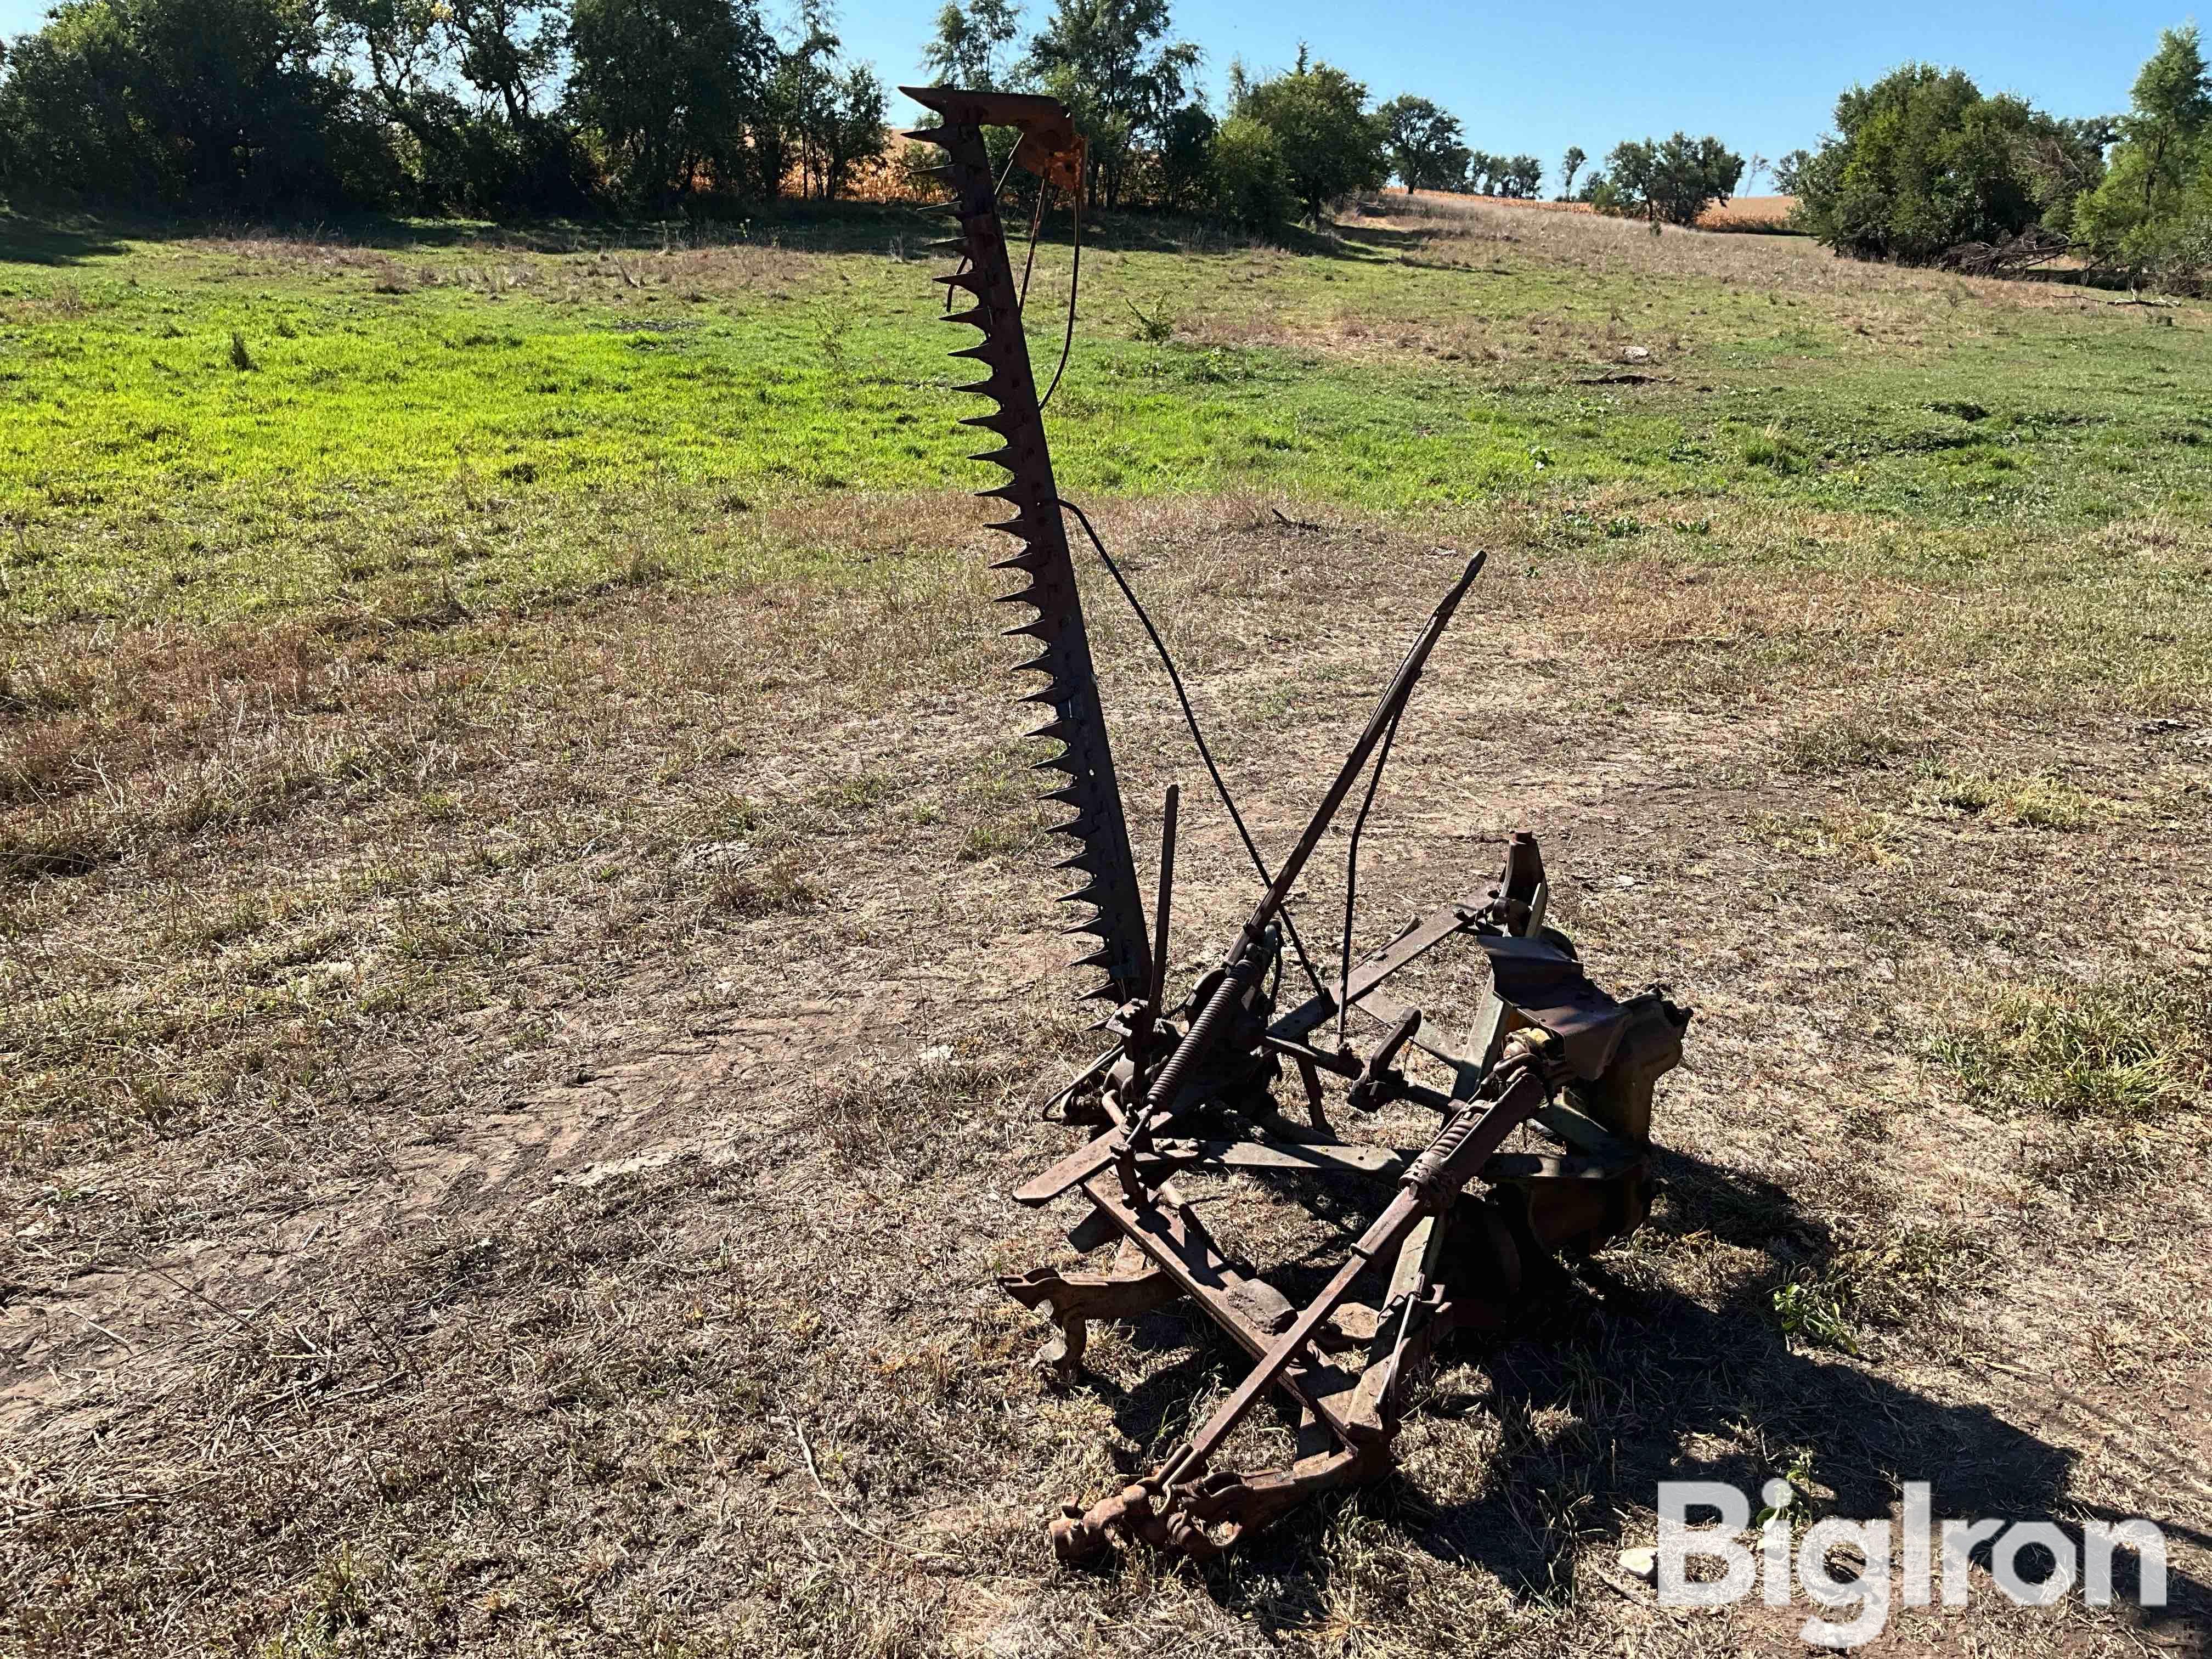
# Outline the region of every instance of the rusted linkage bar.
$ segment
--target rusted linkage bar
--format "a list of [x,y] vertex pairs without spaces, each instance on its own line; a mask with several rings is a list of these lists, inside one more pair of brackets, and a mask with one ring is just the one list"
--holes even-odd
[[1189,1069],[1206,1056],[1240,997],[1259,942],[1282,908],[1305,866],[1382,737],[1408,702],[1428,658],[1487,557],[1478,552],[1431,614],[1310,818],[1300,840],[1244,924],[1224,960],[1219,984],[1151,1085],[1141,1112],[1124,1130],[1119,1150],[1131,1152],[1141,1146],[1158,1118],[1174,1104]]
[[1525,1045],[1522,1061],[1504,1075],[1495,1097],[1455,1117],[1401,1178],[1399,1193],[1352,1249],[1352,1256],[1201,1430],[1164,1465],[1159,1479],[1165,1488],[1200,1471],[1249,1409],[1296,1359],[1370,1264],[1394,1249],[1420,1218],[1442,1213],[1513,1129],[1534,1115],[1551,1092],[1540,1036]]

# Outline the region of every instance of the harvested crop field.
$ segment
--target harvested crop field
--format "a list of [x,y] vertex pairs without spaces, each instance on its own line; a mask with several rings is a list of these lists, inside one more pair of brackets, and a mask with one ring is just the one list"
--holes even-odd
[[1723,228],[1741,227],[1771,227],[1778,231],[1787,226],[1796,199],[1787,196],[1738,196],[1725,204],[1711,208],[1698,221],[1701,228]]
[[[1412,191],[1392,186],[1376,194],[1378,203],[1433,204],[1447,211],[1457,207],[1552,212],[1592,216],[1595,212],[1588,203],[1532,198],[1511,198],[1426,190]],[[1708,208],[1697,222],[1698,229],[1754,229],[1784,234],[1796,199],[1788,196],[1739,196]]]
[[[1801,239],[1662,234],[1582,216],[1389,202],[1291,250],[1133,221],[1086,251],[1075,349],[1051,416],[1060,469],[1163,623],[1261,846],[1285,847],[1427,605],[1476,547],[1492,558],[1413,704],[1366,836],[1363,944],[1492,876],[1503,834],[1541,836],[1564,926],[1607,986],[1667,982],[1698,1014],[1657,1116],[1665,1190],[1650,1224],[1523,1332],[1450,1350],[1400,1440],[1401,1470],[1201,1566],[1130,1553],[1096,1572],[1054,1566],[1042,1523],[1148,1464],[1242,1376],[1243,1355],[1173,1310],[1093,1334],[1087,1381],[1054,1392],[1028,1365],[1041,1330],[993,1281],[1073,1253],[1011,1190],[1073,1143],[1038,1108],[1089,1052],[986,556],[921,230],[895,210],[777,222],[720,242],[403,225],[338,239],[8,226],[0,271],[0,1653],[971,1655],[1798,1652],[1806,1607],[1666,1610],[1616,1560],[1652,1538],[1661,1479],[1789,1480],[1808,1515],[1883,1516],[1922,1479],[1942,1516],[2154,1520],[2170,1541],[2168,1606],[2016,1607],[1977,1565],[1966,1606],[1897,1610],[1878,1653],[2200,1653],[2212,1623],[2212,1349],[2203,1322],[2212,1207],[2212,507],[2203,466],[2212,309],[1838,264]],[[1086,593],[1132,811],[1186,786],[1178,970],[1211,957],[1253,896],[1140,635],[1098,582]],[[1216,1233],[1261,1262],[1334,1261],[1354,1222],[1239,1175],[1203,1188]],[[1483,981],[1455,957],[1407,993],[1460,1022]],[[1032,352],[1056,354],[1066,249],[1046,247]],[[1331,915],[1341,839],[1325,848],[1297,913]],[[1403,1107],[1366,1127],[1399,1146],[1423,1127]]]

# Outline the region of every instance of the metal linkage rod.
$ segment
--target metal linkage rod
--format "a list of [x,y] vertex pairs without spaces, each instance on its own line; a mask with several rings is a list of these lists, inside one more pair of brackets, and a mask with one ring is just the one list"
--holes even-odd
[[1170,784],[1166,790],[1163,816],[1163,830],[1157,890],[1152,984],[1148,1003],[1151,1017],[1156,1020],[1162,1011],[1168,975],[1172,892],[1176,848],[1180,786]]
[[1428,657],[1487,556],[1479,552],[1430,616],[1308,823],[1299,841],[1244,925],[1224,959],[1220,984],[1148,1090],[1144,1112],[1130,1125],[1123,1143],[1131,1148],[1140,1145],[1153,1117],[1172,1104],[1190,1067],[1204,1058],[1214,1036],[1241,995],[1250,952],[1283,908],[1297,881],[1380,740],[1408,702]]
[[1452,1120],[1401,1179],[1400,1191],[1354,1246],[1350,1258],[1193,1439],[1171,1457],[1158,1478],[1164,1488],[1200,1470],[1255,1403],[1272,1387],[1341,1302],[1369,1264],[1395,1247],[1424,1215],[1441,1214],[1484,1160],[1502,1144],[1511,1131],[1546,1103],[1549,1091],[1540,1069],[1534,1064],[1516,1072],[1487,1105],[1472,1105]]
[[[1164,668],[1180,707],[1197,753],[1264,889],[1274,881],[1213,756],[1173,657],[1141,601],[1082,508],[1061,497],[1060,507],[1074,516],[1089,538],[1098,558],[1117,586],[1146,633]],[[1282,918],[1292,946],[1316,994],[1323,994],[1323,986],[1291,917]]]

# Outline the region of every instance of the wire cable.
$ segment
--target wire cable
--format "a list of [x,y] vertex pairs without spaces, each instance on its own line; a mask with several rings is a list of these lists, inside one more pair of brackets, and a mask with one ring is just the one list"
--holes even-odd
[[[1138,618],[1165,670],[1200,756],[1215,790],[1237,833],[1264,889],[1272,889],[1274,880],[1252,837],[1212,754],[1172,656],[1142,604],[1082,509],[1062,497],[1057,504],[1076,518],[1104,566]],[[1307,952],[1286,907],[1279,914],[1303,968],[1316,994],[1328,995]]]
[[1376,758],[1365,796],[1352,826],[1347,848],[1340,987],[1337,1000],[1338,1047],[1343,1048],[1349,1002],[1349,983],[1357,888],[1358,858],[1360,839],[1377,793],[1403,711],[1402,703],[1389,722]]
[[1016,308],[1018,318],[1025,313],[1026,297],[1034,265],[1042,218],[1050,188],[1050,181],[1041,178],[1029,235],[1024,270]]
[[1077,313],[1077,297],[1079,288],[1082,242],[1082,205],[1081,192],[1079,188],[1070,196],[1073,220],[1073,256],[1067,311],[1062,351],[1052,380],[1038,405],[1040,416],[1049,403],[1066,368],[1072,349],[1073,331]]

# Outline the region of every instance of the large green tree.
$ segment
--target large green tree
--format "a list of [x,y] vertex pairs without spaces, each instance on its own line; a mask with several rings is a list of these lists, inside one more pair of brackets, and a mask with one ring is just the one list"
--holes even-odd
[[949,0],[938,15],[934,33],[925,46],[921,61],[925,74],[933,83],[971,90],[999,90],[1007,82],[1007,52],[1019,32],[1020,8],[1016,0]]
[[374,143],[343,81],[331,72],[329,30],[313,0],[76,0],[57,8],[42,30],[12,45],[0,100],[0,159],[10,189],[222,209],[332,203],[348,195],[349,151]]
[[1680,131],[1661,141],[1627,141],[1617,145],[1606,160],[1602,180],[1593,175],[1590,197],[1603,210],[1686,226],[1693,224],[1710,206],[1731,199],[1745,167],[1742,159],[1711,135],[1696,140]]
[[526,6],[506,0],[328,0],[330,16],[347,58],[366,74],[368,92],[386,119],[406,135],[406,167],[423,205],[494,212],[526,206],[562,209],[580,205],[587,190],[586,167],[572,130],[558,109],[560,74],[570,29],[563,0]]
[[834,198],[842,193],[854,172],[880,161],[889,147],[890,135],[886,124],[889,109],[889,90],[871,64],[846,63],[838,70],[831,93],[810,137],[823,195]]
[[1522,199],[1533,198],[1540,193],[1543,171],[1540,158],[1523,154],[1504,159],[1501,166],[1494,171],[1492,182],[1495,192],[1510,198]]
[[571,97],[575,115],[599,137],[611,179],[625,199],[641,205],[665,203],[696,191],[744,187],[749,172],[748,131],[765,108],[767,88],[781,58],[751,0],[574,0]]
[[1268,232],[1287,222],[1298,209],[1297,197],[1275,131],[1262,122],[1234,114],[1220,125],[1211,147],[1213,206],[1223,216],[1249,230]]
[[1231,82],[1232,115],[1262,125],[1272,131],[1301,207],[1309,217],[1318,221],[1327,205],[1359,190],[1377,188],[1388,175],[1386,125],[1367,108],[1367,88],[1337,67],[1311,60],[1303,45],[1292,71],[1252,82],[1239,66],[1232,66]]
[[168,182],[158,147],[142,136],[136,118],[137,51],[124,14],[108,0],[74,0],[56,7],[43,29],[11,43],[5,82],[0,84],[0,175],[12,195],[73,194],[89,180],[102,180],[111,198],[153,202],[167,195]]
[[1172,17],[1166,0],[1058,0],[1053,13],[1030,44],[1024,67],[1032,81],[1066,103],[1091,148],[1088,186],[1091,204],[1118,208],[1133,179],[1141,149],[1155,142],[1172,112],[1186,104],[1189,82],[1203,59],[1200,47],[1188,41],[1168,40]]
[[1153,167],[1152,194],[1160,205],[1175,210],[1188,210],[1204,205],[1213,169],[1213,151],[1219,125],[1203,104],[1194,101],[1172,112],[1163,124]]
[[1559,199],[1563,201],[1572,199],[1575,177],[1589,158],[1579,146],[1569,146],[1562,159],[1562,181]]
[[2137,277],[2148,276],[2195,285],[2212,266],[2212,82],[2195,26],[2164,31],[2157,51],[2144,66],[2132,89],[2130,112],[2118,122],[2120,141],[2096,190],[2083,196],[2075,209],[2072,228],[2096,258]]
[[793,43],[780,49],[750,125],[753,186],[763,196],[773,198],[791,182],[802,196],[833,198],[842,192],[855,167],[879,158],[888,147],[886,89],[871,66],[846,63],[825,7],[809,0],[799,11]]
[[1428,99],[1403,94],[1379,106],[1375,116],[1385,125],[1390,168],[1408,190],[1457,190],[1464,187],[1473,153],[1466,144],[1461,122]]
[[[1860,257],[1923,263],[1968,241],[1994,242],[2016,235],[2040,220],[2064,218],[2080,186],[2067,179],[2096,166],[2094,132],[2054,120],[2012,95],[1985,97],[1965,73],[1909,63],[1869,87],[1853,87],[1836,104],[1836,132],[1802,162],[1788,157],[1777,176],[1795,186],[1796,222],[1833,248]],[[2071,160],[2057,167],[2038,164],[2039,149]]]

